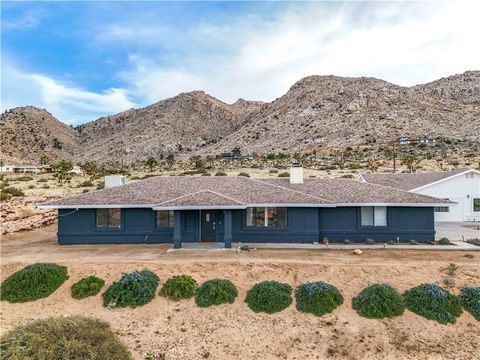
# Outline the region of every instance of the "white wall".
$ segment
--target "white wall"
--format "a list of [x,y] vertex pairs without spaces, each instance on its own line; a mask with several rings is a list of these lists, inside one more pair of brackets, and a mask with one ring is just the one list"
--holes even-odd
[[466,178],[465,174],[450,178],[438,183],[427,186],[418,190],[413,190],[412,192],[444,199],[448,199],[459,203],[450,205],[450,212],[435,212],[435,221],[480,221],[480,212],[473,212],[473,198],[480,198],[480,174],[471,171],[469,174],[474,174],[474,178]]

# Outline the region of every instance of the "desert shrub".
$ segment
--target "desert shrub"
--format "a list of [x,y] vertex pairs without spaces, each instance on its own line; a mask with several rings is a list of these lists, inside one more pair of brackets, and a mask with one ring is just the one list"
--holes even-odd
[[185,275],[177,275],[169,278],[162,287],[160,291],[160,295],[169,298],[173,300],[188,299],[194,296],[195,292],[197,288],[197,283],[191,276]]
[[85,278],[72,285],[71,290],[71,296],[76,299],[81,299],[92,296],[97,295],[105,284],[104,280],[92,275]]
[[343,243],[349,245],[347,244],[352,244],[352,241],[348,239],[345,239],[344,238]]
[[473,245],[480,246],[480,238],[472,238],[470,239],[466,239],[465,242],[466,242]]
[[208,307],[214,305],[218,305],[226,303],[233,303],[238,295],[238,292],[235,286],[231,281],[224,279],[213,279],[205,282],[197,289],[195,301],[199,307]]
[[462,309],[458,298],[451,294],[446,290],[435,284],[423,284],[406,291],[404,296],[406,307],[411,311],[430,320],[434,320],[442,324],[455,323],[457,317],[461,315]]
[[457,264],[453,263],[449,263],[447,270],[448,275],[453,276],[451,277],[455,276],[456,272],[458,269],[459,268]]
[[7,187],[2,190],[2,193],[10,194],[11,196],[16,197],[20,197],[25,196],[24,192],[21,190],[15,187]]
[[94,185],[94,183],[93,182],[89,180],[86,180],[84,181],[80,183],[79,183],[78,187],[93,187]]
[[398,243],[396,241],[392,240],[391,240],[387,243],[390,245],[395,245]]
[[412,239],[412,240],[409,241],[409,244],[412,245],[417,245],[418,244],[417,241]]
[[120,342],[107,323],[94,319],[77,316],[71,317],[60,317],[38,320],[24,326],[19,327],[2,337],[0,341],[0,346],[3,359],[55,360],[60,359],[85,359],[108,360],[112,359],[123,360],[133,359],[126,347]]
[[250,178],[250,175],[248,173],[244,172],[241,172],[237,175],[240,176]]
[[121,279],[117,282],[113,282],[103,294],[103,302],[104,306],[115,307],[126,307],[128,306],[135,307],[147,304],[154,298],[156,290],[158,286],[159,280],[158,276],[154,273],[146,269],[142,271],[137,271],[123,275]]
[[248,252],[252,250],[253,248],[253,247],[247,244],[243,244],[245,245],[240,246],[240,250],[246,252]]
[[286,309],[293,302],[291,295],[292,289],[290,285],[273,281],[264,281],[255,285],[248,291],[245,299],[250,309],[256,312],[263,312],[271,314]]
[[51,263],[38,263],[29,265],[16,272],[2,282],[0,293],[0,299],[8,301],[12,303],[25,302],[47,297],[51,294],[68,279],[67,271],[66,267]]
[[392,287],[388,284],[373,284],[362,290],[357,296],[352,299],[352,308],[356,310],[359,315],[368,318],[382,319],[383,318],[389,318],[402,315],[404,312],[405,307],[401,295]]
[[15,179],[18,181],[32,181],[33,179],[33,177],[29,176],[21,176]]
[[278,174],[278,177],[289,177],[289,173],[287,172],[282,172]]
[[0,201],[9,201],[11,199],[12,195],[7,193],[4,193],[3,191],[1,192],[0,193]]
[[452,276],[448,275],[443,278],[443,283],[446,287],[450,287],[450,288],[455,286],[455,278]]
[[215,173],[215,176],[226,176],[228,175],[224,172],[222,171],[218,171],[220,172]]
[[460,302],[464,309],[468,311],[476,320],[480,321],[480,286],[473,286],[469,287],[462,287],[459,297]]
[[207,172],[203,173],[202,172],[201,176],[211,176],[211,174]]
[[344,299],[339,290],[334,286],[319,280],[318,282],[309,282],[301,285],[297,288],[295,293],[296,303],[296,308],[300,311],[314,314],[318,316],[321,316],[327,313],[331,313],[334,309],[343,304]]
[[374,239],[368,238],[367,238],[365,242],[370,245],[371,245],[376,243]]
[[448,245],[450,244],[450,240],[448,238],[444,237],[443,237],[439,240],[439,244],[442,245]]
[[45,183],[49,181],[45,178],[40,178],[42,179],[37,180],[37,183]]
[[105,187],[105,182],[103,181],[101,181],[97,184],[96,189],[99,190],[106,188]]
[[50,186],[49,185],[45,185],[41,188],[46,189],[50,189]]

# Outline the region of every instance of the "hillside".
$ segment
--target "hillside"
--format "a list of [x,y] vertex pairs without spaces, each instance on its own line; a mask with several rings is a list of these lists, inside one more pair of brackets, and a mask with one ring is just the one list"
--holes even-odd
[[66,158],[71,158],[76,150],[78,150],[79,140],[77,132],[57,119],[45,109],[40,109],[30,106],[11,109],[0,116],[1,151],[2,161],[38,162],[41,156],[46,155],[55,160]]
[[[13,109],[1,116],[3,155],[11,158],[35,161],[44,153],[54,158],[65,157],[80,161],[91,159],[103,162],[123,159],[126,163],[145,159],[149,156],[161,157],[172,152],[179,157],[189,157],[196,154],[215,155],[239,146],[244,153],[280,151],[292,152],[321,146],[332,147],[372,144],[385,144],[400,136],[423,136],[442,137],[462,143],[480,145],[480,71],[470,71],[412,87],[402,87],[374,78],[351,78],[332,76],[309,76],[295,83],[286,94],[269,103],[240,99],[233,104],[227,104],[201,91],[183,93],[140,109],[133,109],[84,124],[72,130],[45,111],[31,107]],[[63,144],[61,150],[53,146],[55,137]]]

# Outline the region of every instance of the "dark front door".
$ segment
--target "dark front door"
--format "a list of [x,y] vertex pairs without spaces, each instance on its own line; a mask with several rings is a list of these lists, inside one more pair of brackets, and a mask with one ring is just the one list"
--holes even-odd
[[216,212],[213,210],[201,210],[201,241],[206,242],[212,242],[216,241]]

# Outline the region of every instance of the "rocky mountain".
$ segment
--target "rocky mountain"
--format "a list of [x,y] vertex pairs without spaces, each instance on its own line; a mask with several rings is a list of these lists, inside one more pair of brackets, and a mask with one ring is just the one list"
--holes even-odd
[[55,160],[66,158],[72,158],[73,154],[78,151],[79,139],[77,132],[57,119],[46,110],[28,106],[15,108],[5,112],[0,117],[0,125],[1,157],[2,161],[38,162],[41,156],[46,155]]
[[[133,109],[79,126],[73,130],[60,123],[45,111],[29,107],[15,109],[2,115],[2,145],[12,157],[33,159],[38,151],[51,152],[54,157],[71,155],[75,160],[93,159],[98,161],[123,160],[127,162],[143,160],[149,155],[160,157],[174,151],[178,157],[188,157],[196,154],[215,155],[239,146],[244,153],[280,151],[295,151],[323,146],[336,147],[369,144],[385,144],[400,136],[423,136],[442,137],[480,145],[480,71],[469,71],[426,84],[409,87],[398,86],[375,78],[351,78],[332,76],[309,76],[295,83],[286,94],[270,103],[265,103],[241,99],[230,105],[200,91],[185,93],[140,109]],[[65,146],[61,149],[51,148],[55,136]]]

